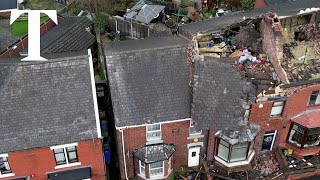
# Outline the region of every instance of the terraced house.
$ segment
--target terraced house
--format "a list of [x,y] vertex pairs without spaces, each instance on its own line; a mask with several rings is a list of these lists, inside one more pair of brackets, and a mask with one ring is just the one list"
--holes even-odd
[[[247,172],[247,178],[280,178],[297,179],[303,175],[310,176],[317,174],[317,165],[310,161],[318,153],[317,117],[318,91],[317,68],[318,56],[312,53],[312,44],[307,37],[301,38],[302,27],[319,22],[319,2],[312,0],[304,1],[282,1],[277,4],[246,12],[239,12],[210,20],[190,23],[181,27],[179,36],[169,36],[124,42],[105,43],[106,64],[110,85],[112,104],[114,113],[120,170],[122,179],[137,177],[139,179],[167,179],[173,171],[183,166],[196,167],[204,161],[214,167],[222,167],[229,174],[240,171]],[[207,44],[217,44],[220,38],[233,33],[240,34],[248,29],[253,32],[254,41],[248,45],[238,46],[241,50],[247,48],[259,58],[260,63],[240,63],[239,59],[245,51],[236,56],[223,49],[218,51]],[[296,167],[301,161],[303,166],[309,163],[313,164],[308,170],[302,171]],[[263,157],[271,162],[275,157],[277,164],[264,163]],[[305,69],[298,69],[304,57]],[[289,149],[293,149],[293,153],[283,153]],[[304,52],[296,51],[303,48]],[[262,165],[255,165],[260,161]],[[236,35],[230,35],[236,39]]]
[[39,180],[50,179],[94,179],[99,180],[105,178],[104,162],[103,158],[101,132],[97,105],[93,72],[92,58],[91,54],[86,51],[79,51],[54,54],[47,54],[43,56],[49,60],[42,62],[21,62],[20,58],[0,59],[0,116],[1,128],[0,153],[0,179],[35,179]]

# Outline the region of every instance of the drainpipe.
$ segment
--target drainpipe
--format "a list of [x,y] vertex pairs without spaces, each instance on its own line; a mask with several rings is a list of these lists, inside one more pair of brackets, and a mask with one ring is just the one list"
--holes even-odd
[[125,153],[124,142],[123,129],[120,129],[122,141],[122,145],[123,157],[124,164],[125,176],[127,180],[128,180],[127,169],[126,160]]

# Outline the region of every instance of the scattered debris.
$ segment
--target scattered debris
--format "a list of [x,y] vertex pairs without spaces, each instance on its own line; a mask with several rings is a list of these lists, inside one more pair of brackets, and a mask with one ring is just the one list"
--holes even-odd
[[[301,38],[302,35],[304,35],[303,39],[304,38],[312,42],[313,46],[313,50],[315,54],[320,55],[320,23],[313,23],[305,25],[299,27],[300,33],[298,38]],[[302,31],[304,33],[301,35]]]
[[262,51],[262,40],[260,34],[255,28],[254,24],[249,24],[248,26],[242,27],[240,28],[239,32],[233,39],[234,45],[239,48],[243,48],[248,47],[249,50],[253,52],[261,53]]
[[[273,153],[275,152],[268,152],[270,153],[263,154],[263,155],[256,158],[253,165],[253,169],[258,170],[261,176],[264,176],[269,175],[274,172],[277,171],[279,171],[280,168],[280,166],[277,159],[275,154]],[[279,173],[281,172],[277,172]]]

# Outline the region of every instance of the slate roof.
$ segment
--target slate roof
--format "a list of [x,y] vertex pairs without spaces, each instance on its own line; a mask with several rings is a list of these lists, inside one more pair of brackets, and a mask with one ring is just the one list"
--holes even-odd
[[174,145],[164,144],[155,144],[153,145],[146,145],[142,147],[135,150],[134,151],[133,153],[135,157],[136,157],[140,160],[145,163],[152,163],[167,160],[172,156],[175,151],[175,149]]
[[[5,82],[0,85],[0,132],[0,153],[5,153],[15,151],[44,147],[75,142],[86,140],[98,137],[94,111],[92,91],[89,67],[89,59],[85,52],[78,52],[76,55],[64,53],[57,55],[47,56],[49,60],[45,62],[22,62],[17,59],[9,59],[0,61],[1,82]],[[3,78],[3,73],[7,78]]]
[[105,48],[106,60],[108,75],[109,79],[116,126],[120,127],[124,126],[137,125],[161,122],[171,120],[190,118],[190,107],[191,95],[188,83],[187,54],[187,45],[190,41],[178,36],[169,36],[160,38],[149,38],[141,40],[117,42],[118,43],[108,43],[104,44]]
[[[41,38],[41,53],[53,53],[73,51],[79,51],[87,49],[96,42],[96,37],[85,29],[89,27],[92,29],[92,22],[86,17],[67,17],[56,26],[44,35]],[[27,52],[27,49],[25,49],[21,52]]]
[[17,9],[18,3],[17,5],[17,0],[0,0],[0,11],[2,11],[12,9]]
[[195,61],[194,70],[194,82],[193,95],[192,114],[192,118],[196,123],[196,128],[208,130],[208,129],[217,130],[234,129],[238,127],[240,123],[244,121],[244,115],[245,107],[253,102],[255,98],[256,89],[251,83],[242,78],[237,69],[233,65],[236,59],[223,58],[219,59],[205,57],[204,61],[200,59]]
[[276,13],[279,17],[284,16],[291,16],[296,15],[298,14],[300,10],[305,10],[306,8],[319,7],[320,7],[320,1],[318,0],[298,0],[294,1],[290,1],[286,3],[281,3],[273,5],[268,6],[264,8],[251,10],[251,11],[242,12],[238,12],[228,15],[203,21],[195,22],[184,25],[181,28],[182,31],[184,31],[188,32],[193,35],[197,34],[197,32],[216,31],[218,31],[223,28],[227,26],[231,25],[235,23],[244,21],[243,16],[247,19],[253,17],[259,17],[265,13],[270,11]]
[[313,110],[308,110],[301,113],[291,118],[292,121],[297,123],[307,128],[318,128],[320,124],[320,118],[319,120],[320,114],[320,109],[315,109]]
[[8,47],[17,41],[18,41],[19,37],[12,36],[10,30],[10,19],[0,19],[0,54]]

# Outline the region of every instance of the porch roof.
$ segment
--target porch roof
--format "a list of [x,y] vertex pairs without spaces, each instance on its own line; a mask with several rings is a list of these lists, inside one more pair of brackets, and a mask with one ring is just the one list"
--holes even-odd
[[297,115],[292,118],[291,117],[291,121],[299,124],[307,128],[315,128],[320,127],[320,109],[317,109],[313,110],[308,110],[301,113]]

